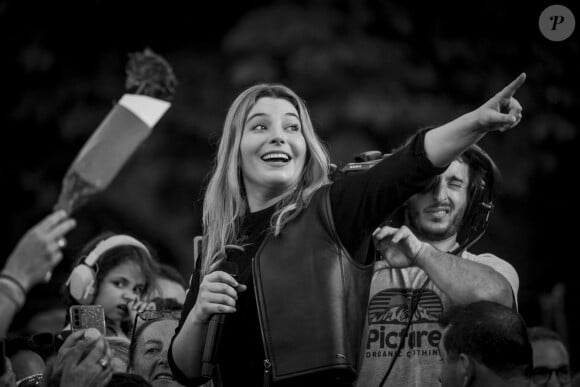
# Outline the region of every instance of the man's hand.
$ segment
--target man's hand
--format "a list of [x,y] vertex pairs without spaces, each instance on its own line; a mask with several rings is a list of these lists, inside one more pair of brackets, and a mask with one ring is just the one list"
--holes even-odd
[[399,228],[395,228],[388,226],[384,226],[378,229],[373,233],[373,237],[376,247],[389,266],[393,268],[403,268],[415,265],[416,258],[423,248],[425,244],[416,237],[406,225]]
[[496,130],[505,131],[514,127],[519,123],[522,118],[522,107],[518,101],[513,97],[516,92],[526,79],[526,74],[522,73],[511,83],[489,100],[473,112],[474,117],[479,127],[485,132],[496,131]]

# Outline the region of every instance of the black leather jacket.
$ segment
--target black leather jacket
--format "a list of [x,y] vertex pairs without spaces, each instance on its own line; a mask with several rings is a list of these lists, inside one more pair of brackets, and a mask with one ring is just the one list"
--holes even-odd
[[341,243],[336,232],[330,205],[329,184],[318,190],[303,213],[285,226],[279,236],[269,236],[265,239],[252,262],[253,274],[261,328],[267,358],[271,364],[273,381],[303,376],[316,379],[322,386],[339,381],[350,382],[356,379],[362,334],[372,272],[372,264],[364,266],[351,258]]

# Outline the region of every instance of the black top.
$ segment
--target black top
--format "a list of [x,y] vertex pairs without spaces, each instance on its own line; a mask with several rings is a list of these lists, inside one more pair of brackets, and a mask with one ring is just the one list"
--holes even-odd
[[[435,168],[426,157],[424,150],[424,131],[414,138],[412,142],[368,171],[347,175],[334,182],[330,190],[331,206],[337,232],[343,245],[352,257],[364,263],[369,263],[366,252],[369,245],[370,234],[400,205],[404,203],[413,193],[418,192],[429,183],[432,177],[443,172],[446,168]],[[245,216],[240,228],[240,234],[245,249],[244,253],[234,248],[227,258],[238,265],[238,281],[248,286],[247,290],[239,295],[236,306],[237,312],[226,316],[224,323],[219,351],[219,365],[224,386],[262,386],[265,354],[260,329],[252,278],[251,261],[269,229],[271,217],[275,210],[275,205],[257,212],[250,213]],[[195,303],[200,283],[199,272],[196,270],[192,278],[179,325],[176,330],[176,336]],[[175,378],[182,384],[191,386],[191,383],[176,366],[170,349],[168,355],[170,364]],[[274,383],[275,386],[292,385],[292,382]]]

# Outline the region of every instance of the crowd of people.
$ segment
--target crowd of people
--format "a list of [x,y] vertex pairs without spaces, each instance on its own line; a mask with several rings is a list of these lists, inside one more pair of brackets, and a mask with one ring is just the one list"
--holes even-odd
[[[91,386],[124,385],[142,386],[171,384],[173,380],[167,361],[167,351],[172,334],[180,316],[187,287],[186,279],[173,267],[159,261],[148,244],[130,235],[105,232],[88,242],[78,254],[68,279],[62,286],[63,307],[68,311],[78,306],[85,306],[86,315],[80,318],[66,312],[65,323],[58,332],[40,332],[28,337],[10,335],[9,328],[14,315],[23,305],[29,288],[46,280],[46,275],[63,259],[61,250],[66,244],[66,235],[77,223],[62,211],[58,211],[43,219],[23,236],[8,259],[0,275],[0,300],[2,312],[0,319],[0,334],[3,339],[3,351],[2,386]],[[96,322],[103,322],[103,329],[98,329]],[[99,304],[99,309],[90,308]]]
[[284,85],[259,84],[246,89],[231,103],[203,203],[203,230],[201,255],[192,259],[193,275],[188,283],[178,271],[155,256],[147,242],[127,234],[103,233],[91,240],[78,253],[67,281],[62,285],[63,303],[67,310],[80,309],[105,316],[103,328],[80,326],[71,313],[60,331],[26,337],[10,337],[9,327],[15,314],[25,303],[28,290],[45,279],[61,260],[67,234],[77,222],[62,210],[47,216],[24,235],[8,259],[0,275],[0,331],[5,351],[0,386],[159,386],[163,385],[268,386],[542,386],[572,385],[574,378],[567,349],[559,334],[544,327],[528,327],[518,311],[518,274],[508,261],[489,253],[477,255],[467,251],[486,231],[500,172],[490,156],[475,144],[488,133],[509,131],[522,120],[522,107],[514,96],[525,80],[524,73],[481,106],[441,126],[420,130],[399,149],[364,171],[331,177],[328,153],[317,136],[304,101]]

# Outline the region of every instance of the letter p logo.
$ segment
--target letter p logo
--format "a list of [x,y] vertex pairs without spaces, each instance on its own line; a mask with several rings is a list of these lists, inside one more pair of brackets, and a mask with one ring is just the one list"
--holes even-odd
[[563,23],[565,18],[563,18],[565,17],[560,15],[556,15],[554,16],[550,16],[549,20],[553,21],[552,28],[552,30],[556,30],[556,28],[558,25]]
[[560,5],[551,5],[542,12],[539,19],[539,28],[542,34],[548,39],[552,41],[562,41],[568,38],[573,32],[575,28],[575,19],[573,14],[567,7]]

